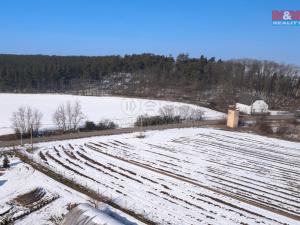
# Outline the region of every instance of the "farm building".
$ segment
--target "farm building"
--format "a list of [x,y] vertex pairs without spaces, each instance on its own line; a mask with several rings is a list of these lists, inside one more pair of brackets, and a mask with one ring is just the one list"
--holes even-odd
[[263,114],[268,112],[268,104],[263,100],[261,98],[249,95],[241,95],[239,99],[236,104],[236,108],[242,113],[249,114],[249,115],[254,114]]
[[227,127],[233,128],[237,128],[238,127],[239,117],[239,109],[238,111],[234,105],[233,106],[229,106],[227,120]]

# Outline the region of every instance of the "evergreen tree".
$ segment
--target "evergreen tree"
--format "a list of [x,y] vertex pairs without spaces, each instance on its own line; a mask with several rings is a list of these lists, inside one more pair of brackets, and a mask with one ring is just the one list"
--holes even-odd
[[[166,96],[171,92],[174,98],[185,96],[192,100],[199,96],[207,96],[205,100],[209,99],[210,102],[215,102],[218,93],[222,94],[225,100],[237,96],[241,93],[248,93],[286,101],[286,99],[296,101],[300,94],[300,70],[292,66],[279,64],[274,62],[253,60],[231,60],[225,61],[219,60],[214,57],[208,58],[202,55],[198,58],[193,58],[186,54],[180,54],[176,57],[150,54],[137,54],[121,56],[101,56],[97,57],[73,56],[18,55],[0,55],[0,92],[27,92],[31,93],[38,92],[68,92],[82,94],[92,94],[88,91],[98,90],[120,95],[143,95],[147,97]],[[224,92],[231,94],[224,96]],[[102,92],[93,92],[98,95]]]

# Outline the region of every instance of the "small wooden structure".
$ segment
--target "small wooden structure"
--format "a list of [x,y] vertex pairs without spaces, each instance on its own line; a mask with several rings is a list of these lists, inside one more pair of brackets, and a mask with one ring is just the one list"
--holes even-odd
[[239,111],[234,105],[230,105],[228,109],[227,123],[227,127],[232,128],[236,128],[238,127],[239,117]]

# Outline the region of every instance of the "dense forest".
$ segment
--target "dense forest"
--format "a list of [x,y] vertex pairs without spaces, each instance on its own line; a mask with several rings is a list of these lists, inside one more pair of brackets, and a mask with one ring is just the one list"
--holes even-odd
[[185,54],[181,54],[176,57],[150,54],[140,54],[136,55],[91,57],[83,56],[56,56],[34,55],[0,55],[0,92],[56,92],[100,95],[104,93],[123,95],[164,98],[172,98],[193,101],[205,102],[213,105],[228,104],[236,99],[240,93],[247,93],[260,96],[268,100],[273,107],[287,105],[295,105],[300,96],[300,81],[299,70],[291,66],[283,65],[268,61],[246,60],[224,61],[206,57],[192,58]]

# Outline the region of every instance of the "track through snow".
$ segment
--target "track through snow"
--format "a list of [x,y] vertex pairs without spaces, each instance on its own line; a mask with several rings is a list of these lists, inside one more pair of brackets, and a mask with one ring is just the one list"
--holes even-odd
[[[145,215],[150,219],[162,224],[288,224],[299,224],[300,204],[300,160],[300,144],[268,138],[255,135],[202,128],[189,128],[147,132],[144,139],[135,138],[137,134],[129,134],[90,138],[39,144],[39,150],[35,155],[35,159],[41,163],[75,181],[111,198],[120,205]],[[43,154],[44,158],[39,155]]]

